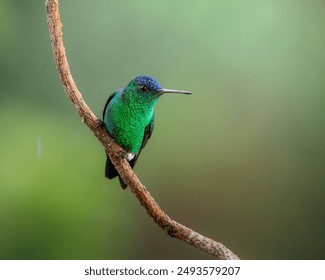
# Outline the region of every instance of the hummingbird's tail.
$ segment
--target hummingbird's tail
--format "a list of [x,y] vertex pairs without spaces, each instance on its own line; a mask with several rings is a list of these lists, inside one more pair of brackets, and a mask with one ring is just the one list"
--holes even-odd
[[116,177],[117,175],[119,178],[120,184],[123,190],[124,189],[128,186],[124,183],[124,182],[122,178],[119,175],[117,171],[111,161],[109,157],[107,156],[106,164],[105,169],[105,177],[109,178],[107,179],[112,179]]
[[120,184],[122,188],[122,189],[126,189],[127,185],[126,184],[120,176],[118,176]]

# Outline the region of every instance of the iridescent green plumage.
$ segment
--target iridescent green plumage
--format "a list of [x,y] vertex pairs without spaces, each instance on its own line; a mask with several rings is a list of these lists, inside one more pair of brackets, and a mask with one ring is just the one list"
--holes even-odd
[[[176,93],[191,94],[187,91],[163,89],[155,79],[149,76],[142,75],[136,77],[128,83],[126,87],[115,92],[108,98],[103,113],[103,120],[107,130],[114,140],[126,151],[128,160],[132,168],[133,168],[142,149],[146,144],[151,135],[154,128],[154,108],[160,96],[165,93]],[[110,179],[119,175],[108,157],[107,158],[105,176]],[[126,189],[126,185],[120,178],[121,187]]]

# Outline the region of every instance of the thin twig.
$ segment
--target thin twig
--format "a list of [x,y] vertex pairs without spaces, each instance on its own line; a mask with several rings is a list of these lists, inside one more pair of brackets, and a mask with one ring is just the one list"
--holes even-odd
[[83,122],[87,125],[102,144],[121,177],[130,188],[146,211],[161,228],[169,235],[183,241],[215,256],[219,259],[239,259],[236,255],[222,244],[200,234],[173,220],[164,212],[139,180],[128,163],[121,155],[122,148],[113,141],[102,124],[97,118],[84,101],[81,94],[76,85],[72,77],[66,55],[62,37],[62,25],[59,12],[58,4],[58,0],[46,0],[46,9],[48,26],[53,50],[55,63],[63,86],[69,99],[74,107],[81,117]]

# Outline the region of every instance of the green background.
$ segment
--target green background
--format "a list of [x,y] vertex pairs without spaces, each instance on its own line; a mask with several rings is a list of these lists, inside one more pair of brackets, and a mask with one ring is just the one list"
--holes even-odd
[[[325,2],[321,0],[178,1],[172,0],[151,1],[111,0],[81,1],[60,1],[65,45],[73,76],[87,103],[99,118],[108,95],[138,74],[148,74],[156,77],[163,87],[191,90],[192,96],[171,95],[162,97],[157,106],[155,131],[135,168],[137,174],[164,210],[174,219],[223,243],[243,259],[325,259],[325,253],[325,50]],[[211,259],[209,255],[166,235],[152,221],[129,190],[121,191],[117,180],[109,181],[104,178],[105,153],[103,148],[73,109],[66,97],[54,65],[46,21],[44,1],[0,0],[0,120],[1,134],[0,157],[0,259]]]

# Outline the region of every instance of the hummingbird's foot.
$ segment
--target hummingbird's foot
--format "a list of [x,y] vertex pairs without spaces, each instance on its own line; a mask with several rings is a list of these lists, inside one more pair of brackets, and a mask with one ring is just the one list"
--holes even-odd
[[101,119],[97,119],[96,122],[96,126],[99,127],[106,128],[106,127],[104,123]]
[[129,153],[123,150],[120,151],[120,156],[128,161],[131,161],[134,157],[135,155],[131,153]]

